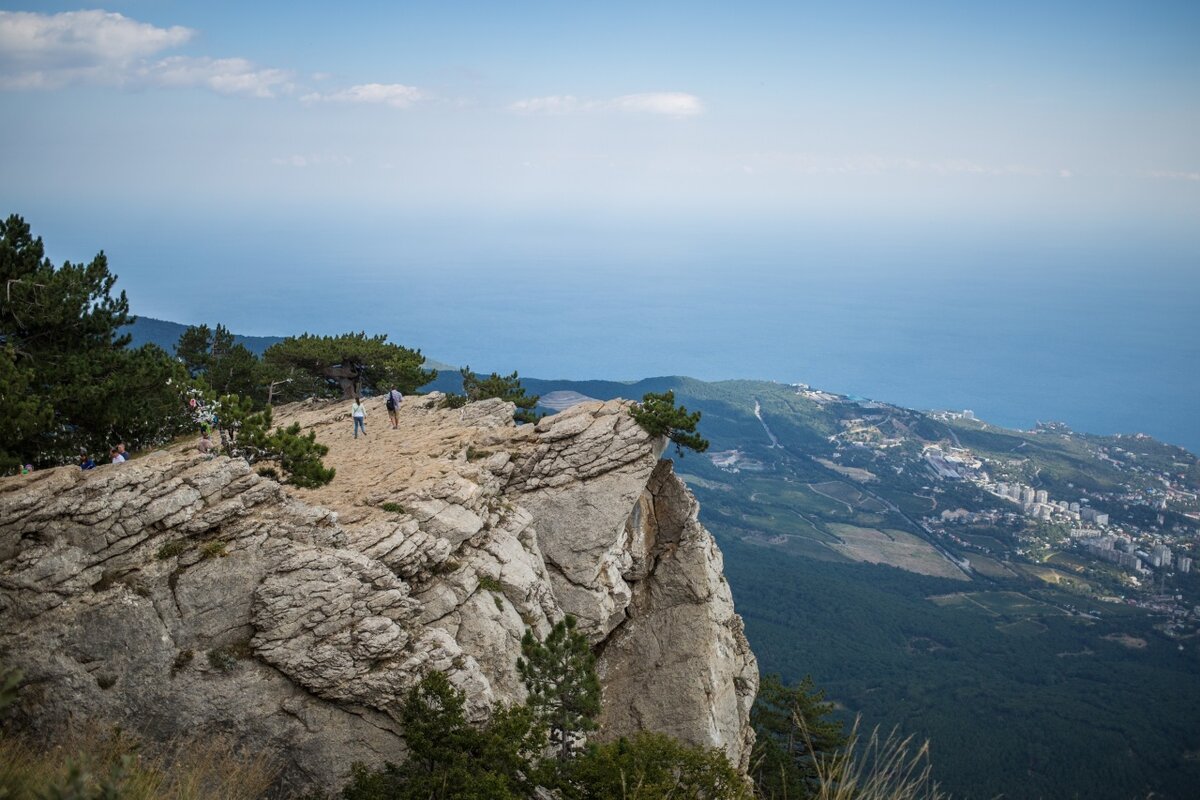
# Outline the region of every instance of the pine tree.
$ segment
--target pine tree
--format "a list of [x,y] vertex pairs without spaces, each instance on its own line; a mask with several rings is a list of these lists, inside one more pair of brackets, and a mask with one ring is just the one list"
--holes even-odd
[[819,759],[830,759],[848,742],[841,721],[832,718],[834,705],[824,700],[824,692],[816,688],[809,675],[791,687],[784,684],[778,675],[767,675],[762,678],[756,700],[751,712],[751,722],[757,736],[751,757],[751,772],[760,795],[767,800],[799,800],[814,796],[819,782],[817,763]]
[[600,711],[601,690],[595,667],[595,659],[586,636],[576,629],[576,619],[569,615],[554,626],[544,641],[539,642],[528,629],[522,641],[523,658],[518,660],[518,670],[529,692],[528,704],[547,725],[551,744],[556,747],[560,763],[568,760],[580,744],[581,734],[597,729],[596,719]]
[[31,386],[35,378],[32,369],[18,365],[15,351],[10,344],[0,348],[0,475],[13,470],[22,464],[23,453],[16,451],[15,447],[18,443],[34,441],[39,432],[49,427],[53,418],[53,408],[40,396],[32,393]]
[[382,770],[370,771],[358,763],[352,767],[352,782],[342,791],[343,800],[514,800],[532,795],[532,764],[545,740],[533,713],[525,706],[496,710],[488,724],[477,727],[467,723],[464,693],[454,687],[443,673],[431,672],[407,694],[397,715],[409,753],[406,761],[399,765],[388,763]]
[[124,441],[133,449],[152,444],[187,428],[182,398],[187,376],[180,365],[152,344],[136,350],[127,349],[130,339],[120,328],[132,322],[125,293],[114,294],[116,276],[111,274],[103,251],[87,264],[66,262],[56,268],[46,256],[42,239],[33,237],[29,225],[15,214],[0,222],[0,346],[6,350],[0,366],[33,404],[16,402],[7,389],[0,413],[15,409],[19,420],[2,445],[9,461],[15,454],[40,467],[77,461],[80,451],[105,452],[115,441]]
[[361,332],[332,336],[305,335],[285,339],[267,349],[262,358],[275,375],[285,375],[293,380],[279,393],[287,399],[313,396],[351,398],[364,394],[375,394],[388,390],[393,385],[407,395],[436,378],[436,371],[423,369],[424,358],[419,351],[386,342],[386,335],[369,336]]
[[176,356],[186,367],[190,376],[199,381],[217,395],[236,394],[248,397],[260,403],[265,399],[265,380],[258,357],[243,345],[235,343],[235,336],[219,322],[213,330],[204,324],[187,328],[180,337],[175,347]]
[[690,412],[684,407],[676,406],[673,391],[669,390],[663,394],[648,393],[644,396],[642,402],[631,408],[630,413],[643,429],[654,436],[665,436],[675,444],[677,454],[682,458],[684,447],[699,453],[706,451],[710,443],[695,432],[701,416],[701,412]]
[[516,421],[525,423],[537,421],[538,417],[533,410],[541,397],[537,395],[526,395],[516,371],[506,377],[494,372],[485,378],[473,373],[468,365],[461,369],[464,392],[467,400],[473,402],[490,398],[498,398],[512,403],[517,407],[513,417]]
[[298,423],[271,431],[273,416],[270,406],[256,411],[250,401],[235,394],[221,397],[215,407],[218,415],[223,448],[228,455],[244,458],[252,465],[262,461],[271,461],[278,464],[288,482],[301,487],[313,488],[329,483],[335,475],[335,469],[325,467],[321,459],[328,453],[328,447],[316,441],[315,433],[302,434]]

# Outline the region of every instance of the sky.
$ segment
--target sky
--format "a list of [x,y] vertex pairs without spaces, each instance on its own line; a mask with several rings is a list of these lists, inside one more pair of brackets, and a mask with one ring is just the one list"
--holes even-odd
[[[1200,298],[1200,2],[943,2],[269,3],[132,0],[91,8],[48,2],[0,5],[0,210],[25,216],[56,261],[85,259],[103,248],[137,313],[184,322],[221,321],[248,335],[376,329],[443,360],[515,367],[539,376],[634,378],[650,374],[843,380],[868,368],[882,324],[864,332],[862,350],[838,349],[844,372],[824,370],[818,355],[781,369],[779,352],[804,349],[787,334],[789,321],[870,311],[906,338],[923,318],[975,291],[997,297],[971,319],[1001,327],[1041,286],[1113,288],[1097,306],[1151,322],[1125,338],[1192,339]],[[1141,299],[1142,275],[1162,289]],[[1005,290],[1020,280],[1030,295]]]

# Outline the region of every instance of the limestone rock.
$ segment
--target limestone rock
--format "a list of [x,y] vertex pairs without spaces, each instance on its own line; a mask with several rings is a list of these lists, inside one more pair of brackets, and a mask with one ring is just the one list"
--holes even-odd
[[[309,402],[277,409],[278,424],[298,423],[331,448],[326,462],[338,470],[333,484],[315,490],[286,487],[260,476],[244,461],[165,451],[87,472],[68,467],[0,480],[0,651],[28,677],[19,705],[23,725],[48,731],[85,715],[161,737],[213,729],[286,755],[284,786],[337,789],[353,760],[373,765],[403,758],[403,743],[390,716],[405,692],[429,670],[441,670],[468,695],[470,716],[481,721],[497,703],[519,703],[526,695],[515,666],[525,629],[544,635],[565,613],[577,616],[600,656],[604,697],[602,736],[649,728],[722,749],[744,767],[749,749],[748,710],[758,679],[712,538],[698,523],[695,500],[659,457],[665,444],[636,426],[624,401],[582,403],[532,425],[513,425],[511,404],[492,400],[441,410],[438,396],[405,399],[398,429],[369,420],[369,438],[354,440],[342,404]],[[381,401],[368,401],[370,420],[386,420]]]
[[672,472],[670,462],[662,461],[656,468],[627,530],[630,550],[637,552],[638,569],[630,575],[634,595],[628,617],[602,644],[597,668],[606,694],[600,728],[610,734],[637,729],[661,731],[687,741],[723,749],[734,765],[747,769],[754,736],[748,720],[758,685],[757,663],[744,634],[741,618],[735,612],[720,553],[710,533],[698,522],[698,504],[681,480]]

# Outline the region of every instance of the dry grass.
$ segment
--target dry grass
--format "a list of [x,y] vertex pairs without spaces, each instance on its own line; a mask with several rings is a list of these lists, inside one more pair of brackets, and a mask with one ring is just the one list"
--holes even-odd
[[856,720],[846,746],[829,758],[818,760],[816,766],[819,782],[815,796],[816,800],[948,800],[949,796],[942,792],[932,778],[928,741],[918,744],[912,735],[901,738],[895,730],[883,738],[877,726],[864,741],[859,735],[859,720]]
[[181,739],[152,748],[134,736],[117,730],[92,726],[67,736],[50,748],[15,737],[0,737],[0,797],[4,800],[32,800],[45,797],[93,798],[118,796],[123,800],[253,800],[264,795],[279,773],[279,765],[271,753],[241,750],[223,737]]

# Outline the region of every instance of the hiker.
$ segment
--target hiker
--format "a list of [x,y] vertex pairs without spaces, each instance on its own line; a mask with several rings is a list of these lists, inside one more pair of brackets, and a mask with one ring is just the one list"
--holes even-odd
[[122,461],[130,461],[130,454],[126,450],[126,445],[122,442],[117,444],[116,449],[117,454],[121,457]]
[[387,395],[386,406],[393,430],[398,428],[398,411],[403,398],[402,394],[398,390],[394,384]]
[[126,460],[116,447],[110,449],[110,458],[112,464],[121,464]]
[[202,430],[200,439],[197,445],[197,448],[200,453],[205,455],[209,455],[212,449],[212,444],[208,430]]
[[20,474],[23,475],[30,474],[33,470],[32,464],[25,464],[21,466]]
[[94,469],[96,465],[93,459],[85,452],[81,452],[79,466],[83,471]]
[[352,407],[352,415],[354,423],[354,438],[357,439],[360,428],[365,439],[366,436],[365,427],[365,421],[366,411],[359,398],[355,398]]

